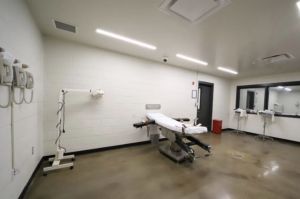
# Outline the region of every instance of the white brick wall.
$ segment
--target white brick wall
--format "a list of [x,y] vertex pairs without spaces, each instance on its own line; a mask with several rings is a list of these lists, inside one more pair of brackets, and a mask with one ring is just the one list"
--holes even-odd
[[[1,0],[0,13],[0,25],[1,29],[0,38],[0,45],[23,62],[30,65],[29,71],[32,72],[35,78],[35,95],[33,103],[29,105],[28,104],[16,105],[14,110],[15,120],[15,158],[16,168],[20,171],[16,176],[12,176],[11,167],[11,148],[10,113],[10,108],[4,109],[0,109],[0,199],[13,199],[18,197],[31,175],[43,154],[43,121],[42,117],[43,105],[43,53],[42,38],[24,2],[20,0]],[[0,99],[2,103],[7,97],[6,88],[0,86]],[[31,154],[32,147],[35,147],[35,155]]]
[[63,135],[63,142],[69,151],[75,151],[129,143],[147,140],[145,129],[135,129],[132,124],[144,118],[146,113],[145,104],[150,103],[160,103],[162,106],[162,112],[172,117],[184,117],[195,118],[196,114],[195,102],[191,97],[191,90],[196,89],[196,85],[192,86],[192,81],[197,82],[197,79],[215,83],[214,116],[224,120],[224,126],[227,127],[228,109],[224,104],[229,104],[229,82],[221,78],[209,76],[163,64],[86,46],[52,38],[47,37],[45,40],[45,64],[46,68],[45,95],[44,138],[45,150],[45,154],[53,154],[55,148],[54,141],[56,134],[56,116],[58,93],[60,88],[100,88],[104,90],[105,94],[101,100],[92,100],[88,95],[75,93],[71,93],[67,95],[67,115],[66,127],[67,133]]

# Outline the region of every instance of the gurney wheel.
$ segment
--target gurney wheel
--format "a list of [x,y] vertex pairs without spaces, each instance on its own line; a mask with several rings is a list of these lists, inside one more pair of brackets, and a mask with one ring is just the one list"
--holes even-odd
[[188,155],[188,160],[192,163],[195,159],[195,153],[193,149],[191,148],[190,147],[190,151]]
[[73,170],[74,168],[74,166],[71,166],[70,169]]
[[48,174],[47,173],[43,173],[43,176],[47,176]]

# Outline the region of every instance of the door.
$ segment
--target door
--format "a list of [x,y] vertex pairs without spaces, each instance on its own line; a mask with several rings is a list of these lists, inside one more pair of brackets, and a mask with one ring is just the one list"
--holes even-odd
[[211,130],[212,118],[213,98],[213,90],[214,86],[212,83],[204,82],[199,82],[198,90],[197,113],[197,124],[201,123],[202,125],[207,127],[210,132]]
[[246,101],[247,103],[246,108],[252,110],[254,110],[255,93],[254,91],[247,91],[247,97]]

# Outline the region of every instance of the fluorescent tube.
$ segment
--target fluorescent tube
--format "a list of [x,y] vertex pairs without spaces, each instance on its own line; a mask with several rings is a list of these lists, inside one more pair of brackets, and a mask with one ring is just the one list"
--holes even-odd
[[145,43],[131,38],[127,37],[114,33],[101,29],[97,28],[99,29],[96,29],[96,33],[109,37],[126,42],[132,44],[145,48],[151,49],[152,50],[156,50],[157,48],[156,46]]

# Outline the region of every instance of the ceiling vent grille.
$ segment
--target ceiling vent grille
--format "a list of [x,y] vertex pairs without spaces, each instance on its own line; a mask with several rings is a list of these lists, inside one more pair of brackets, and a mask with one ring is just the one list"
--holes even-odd
[[287,61],[295,58],[294,56],[288,53],[284,53],[282,54],[278,54],[262,58],[261,60],[264,62],[271,63],[269,64],[280,62]]
[[162,4],[160,6],[160,10],[165,13],[170,15],[174,15],[178,16],[191,23],[196,23],[202,21],[206,18],[210,16],[231,3],[231,0],[164,0]]
[[74,33],[76,33],[76,27],[72,25],[67,24],[56,20],[54,20],[55,27],[58,29]]

